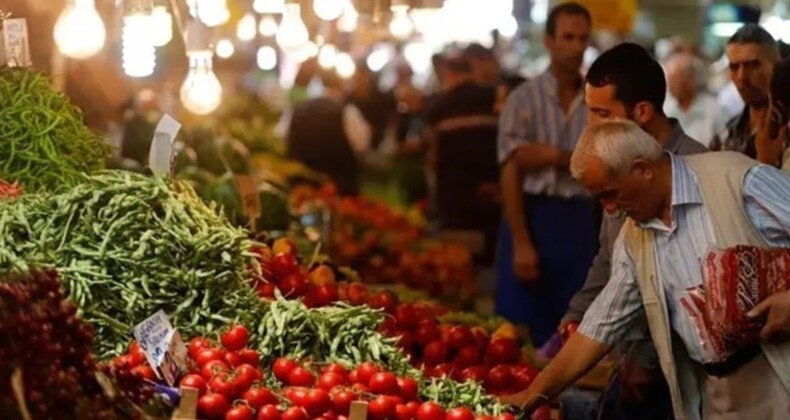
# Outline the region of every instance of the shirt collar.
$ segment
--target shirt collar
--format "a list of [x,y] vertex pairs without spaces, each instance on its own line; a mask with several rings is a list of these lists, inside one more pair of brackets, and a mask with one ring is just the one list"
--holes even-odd
[[664,150],[677,154],[681,144],[681,141],[686,135],[681,126],[678,120],[674,118],[670,118],[669,121],[672,127],[672,132],[663,146]]
[[644,223],[638,223],[642,228],[671,233],[676,229],[677,224],[675,218],[675,208],[687,205],[702,205],[702,200],[701,193],[699,189],[696,176],[684,160],[670,152],[665,152],[671,157],[672,173],[672,193],[671,202],[672,226],[668,227],[658,218],[654,218]]
[[[555,76],[551,72],[548,68],[540,77],[546,89],[548,95],[554,99],[558,98],[558,82]],[[580,87],[579,96],[583,97],[583,82]],[[584,79],[580,73],[579,77],[582,82]]]

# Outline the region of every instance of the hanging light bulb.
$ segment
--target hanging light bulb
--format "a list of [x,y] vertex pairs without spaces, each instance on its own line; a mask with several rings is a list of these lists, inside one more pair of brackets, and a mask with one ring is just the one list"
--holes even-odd
[[258,49],[256,59],[258,67],[263,70],[268,71],[275,69],[278,63],[277,52],[273,47],[269,46],[263,46]]
[[284,13],[285,7],[285,0],[255,0],[253,4],[253,8],[255,12],[262,14],[279,14]]
[[382,70],[391,59],[391,54],[389,50],[380,46],[378,46],[369,54],[366,60],[366,63],[369,69],[374,72],[378,72]]
[[86,59],[95,55],[103,48],[106,36],[106,31],[104,23],[95,8],[94,0],[75,0],[65,8],[58,18],[54,28],[54,39],[60,52],[66,56],[76,59]]
[[237,36],[239,40],[247,42],[252,40],[255,38],[257,31],[257,24],[255,16],[251,13],[247,13],[239,22],[237,28]]
[[155,33],[151,30],[152,24],[152,15],[141,12],[134,12],[123,17],[122,42],[122,65],[126,75],[139,78],[152,75],[155,69],[156,61],[156,53],[154,45],[154,37]]
[[213,27],[221,25],[227,22],[230,18],[230,12],[228,8],[226,0],[188,0],[187,3],[191,15],[198,18],[209,27]]
[[233,43],[230,39],[224,38],[217,42],[215,48],[215,52],[217,56],[223,59],[231,58],[235,52],[235,47]]
[[311,58],[316,57],[319,53],[319,48],[313,41],[309,41],[301,47],[298,51],[292,53],[298,62],[301,63]]
[[389,29],[392,35],[401,40],[408,38],[414,32],[414,24],[408,14],[409,6],[407,5],[399,5],[390,7],[393,14],[392,19],[389,25]]
[[276,36],[277,44],[284,50],[290,52],[296,52],[306,44],[309,40],[309,34],[305,25],[301,18],[301,9],[298,3],[292,4],[288,3],[286,7],[284,15]]
[[351,1],[347,1],[345,8],[342,14],[338,20],[337,25],[339,31],[345,33],[350,33],[356,31],[359,16]]
[[518,32],[518,23],[516,19],[511,15],[509,16],[504,16],[500,21],[497,27],[497,31],[498,31],[500,35],[506,38],[513,38]]
[[313,7],[314,11],[319,18],[326,21],[331,21],[340,17],[346,7],[347,0],[313,0]]
[[151,16],[153,36],[153,42],[154,46],[159,47],[165,46],[167,44],[172,40],[173,33],[172,26],[172,16],[168,11],[166,6],[156,6],[153,7]]
[[336,67],[336,71],[339,76],[343,78],[347,79],[353,76],[356,71],[356,65],[354,61],[351,56],[347,53],[341,53],[337,55]]
[[333,44],[327,44],[322,46],[319,52],[318,57],[318,63],[321,68],[326,69],[330,69],[335,67],[337,60],[338,50]]
[[271,37],[277,34],[279,26],[277,22],[274,17],[270,15],[265,15],[267,16],[262,17],[258,26],[258,31],[261,36],[267,37]]
[[195,114],[200,115],[205,115],[209,114],[218,108],[221,102],[222,92],[222,88],[217,78],[212,69],[212,53],[208,50],[192,51],[187,53],[189,58],[190,67],[189,72],[181,88],[180,97],[182,103],[186,109]]

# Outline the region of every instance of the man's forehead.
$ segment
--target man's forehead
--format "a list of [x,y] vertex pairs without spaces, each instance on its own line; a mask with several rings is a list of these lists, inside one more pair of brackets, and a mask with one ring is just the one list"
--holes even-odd
[[762,58],[763,47],[755,43],[733,43],[726,46],[726,53],[731,65],[732,64],[738,64],[744,62],[756,60]]

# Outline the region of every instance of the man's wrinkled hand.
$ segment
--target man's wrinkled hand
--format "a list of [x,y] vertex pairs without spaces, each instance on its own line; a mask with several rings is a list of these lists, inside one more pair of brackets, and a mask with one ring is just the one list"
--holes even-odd
[[787,145],[788,137],[787,127],[782,127],[779,131],[777,138],[771,137],[771,112],[767,112],[759,123],[755,137],[755,146],[757,154],[757,160],[763,163],[776,166],[778,163],[781,167],[781,160],[784,151]]
[[761,331],[761,339],[766,340],[771,339],[778,335],[782,335],[790,333],[790,291],[786,291],[780,293],[774,294],[755,306],[747,315],[752,318],[766,317],[766,321]]
[[517,278],[528,283],[536,283],[540,276],[539,257],[533,244],[529,242],[523,242],[514,244],[513,267],[514,273]]

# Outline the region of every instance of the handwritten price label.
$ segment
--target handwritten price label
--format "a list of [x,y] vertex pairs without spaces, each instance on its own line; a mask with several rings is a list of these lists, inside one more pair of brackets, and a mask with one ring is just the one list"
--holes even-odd
[[164,377],[168,384],[172,386],[186,365],[186,348],[179,334],[172,326],[167,315],[161,310],[134,327],[133,335],[146,355],[147,361],[160,378]]
[[171,170],[175,157],[173,143],[182,125],[169,115],[165,114],[160,120],[156,128],[149,152],[149,165],[154,175],[163,177],[171,174]]
[[7,19],[2,21],[2,50],[0,56],[4,56],[6,62],[9,67],[27,67],[31,65],[30,52],[28,38],[28,29],[26,19],[22,18],[15,18],[13,19]]

